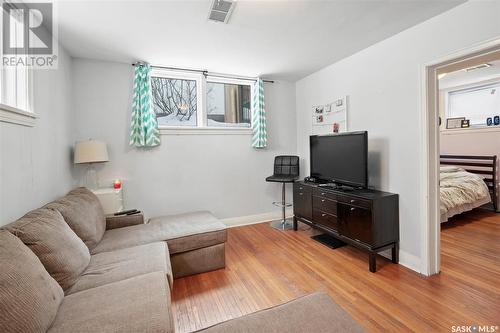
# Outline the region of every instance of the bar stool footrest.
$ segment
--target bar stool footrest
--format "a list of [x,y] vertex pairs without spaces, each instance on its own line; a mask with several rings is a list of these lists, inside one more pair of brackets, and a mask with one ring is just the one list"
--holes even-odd
[[284,206],[282,202],[273,202],[272,204],[275,206],[282,208],[285,207],[291,207],[294,205],[291,203],[285,203]]

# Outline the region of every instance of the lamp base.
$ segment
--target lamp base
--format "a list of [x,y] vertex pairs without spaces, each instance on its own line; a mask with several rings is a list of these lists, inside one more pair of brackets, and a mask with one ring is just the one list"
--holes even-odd
[[91,190],[97,190],[99,187],[97,175],[97,172],[93,164],[89,164],[88,169],[87,167],[87,172],[84,178],[84,182],[83,185],[87,188]]

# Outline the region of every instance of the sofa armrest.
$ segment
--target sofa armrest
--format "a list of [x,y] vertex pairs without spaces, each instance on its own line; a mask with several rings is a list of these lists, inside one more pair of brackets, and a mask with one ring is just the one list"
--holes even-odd
[[139,214],[127,215],[119,215],[121,216],[107,215],[106,218],[106,230],[108,230],[125,227],[134,225],[143,224],[144,224],[144,217],[142,213],[137,213]]

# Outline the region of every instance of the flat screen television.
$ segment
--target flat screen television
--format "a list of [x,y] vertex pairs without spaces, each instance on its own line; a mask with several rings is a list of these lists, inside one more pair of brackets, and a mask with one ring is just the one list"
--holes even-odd
[[323,182],[332,182],[341,185],[366,188],[368,181],[367,163],[368,147],[368,135],[367,131],[343,133],[328,135],[318,135],[310,136],[310,164],[311,176]]

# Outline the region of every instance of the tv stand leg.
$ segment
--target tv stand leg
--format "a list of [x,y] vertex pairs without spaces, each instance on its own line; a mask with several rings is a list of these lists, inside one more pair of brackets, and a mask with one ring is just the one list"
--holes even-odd
[[369,268],[370,272],[375,273],[376,271],[376,253],[370,252],[369,255]]
[[293,216],[293,230],[296,231],[298,230],[298,222],[295,216]]
[[392,248],[392,263],[396,263],[396,265],[399,261],[399,244],[396,242]]

